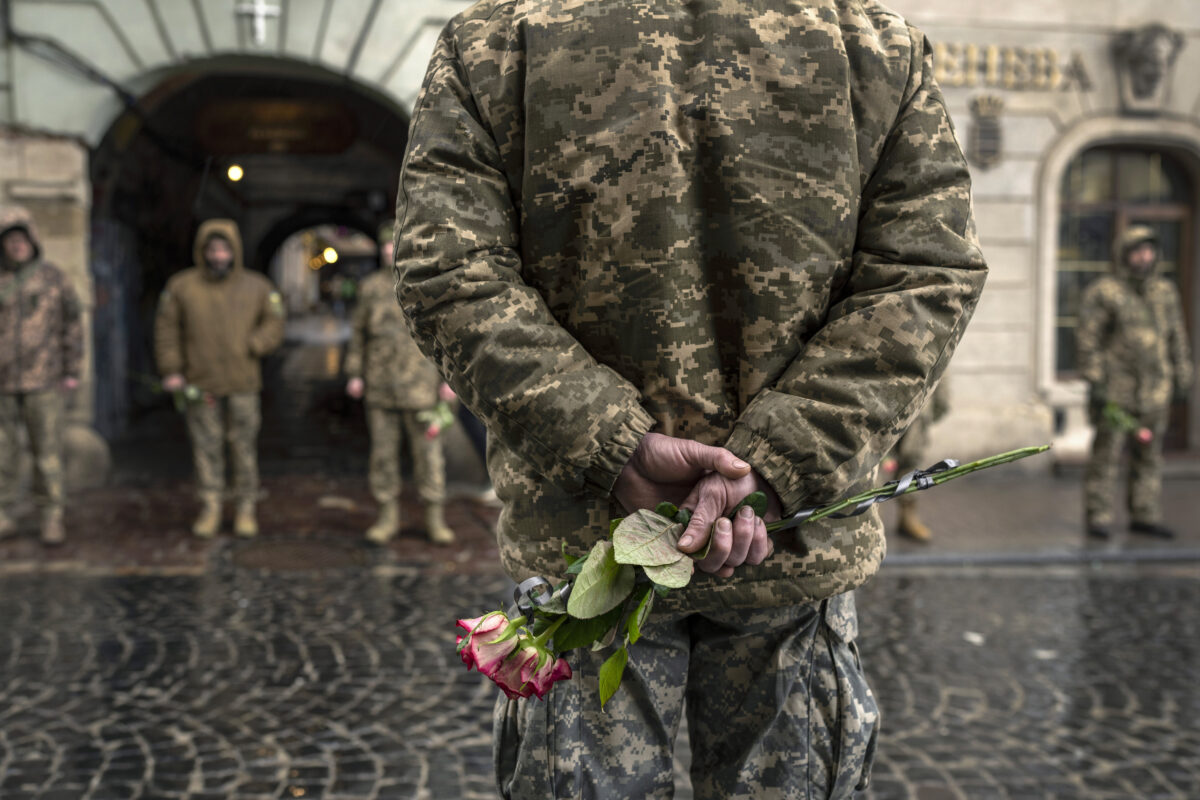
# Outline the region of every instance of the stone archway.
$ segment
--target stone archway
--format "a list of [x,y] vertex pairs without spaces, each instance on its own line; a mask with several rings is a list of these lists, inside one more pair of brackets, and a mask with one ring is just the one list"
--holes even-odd
[[[118,434],[132,414],[157,402],[152,390],[154,369],[150,331],[158,296],[169,275],[192,264],[192,236],[201,220],[213,217],[233,217],[242,229],[246,267],[265,271],[271,254],[288,234],[310,222],[338,221],[368,232],[391,214],[408,127],[407,114],[387,97],[308,64],[281,59],[218,58],[155,76],[155,84],[129,109],[116,118],[92,154],[91,273],[95,291],[95,415],[97,427],[108,436]],[[239,171],[236,182],[229,170],[236,165]]]

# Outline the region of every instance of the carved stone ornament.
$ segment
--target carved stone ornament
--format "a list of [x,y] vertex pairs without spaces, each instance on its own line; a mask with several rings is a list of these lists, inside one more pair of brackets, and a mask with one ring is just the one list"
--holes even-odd
[[1170,92],[1176,59],[1185,42],[1183,35],[1159,23],[1153,23],[1118,34],[1113,46],[1122,106],[1128,113],[1155,114],[1165,110]]
[[1001,161],[1003,152],[1002,133],[1000,118],[1004,105],[1003,99],[996,95],[981,95],[971,99],[970,106],[973,123],[970,130],[968,139],[967,156],[972,163],[982,169],[988,169],[995,166]]

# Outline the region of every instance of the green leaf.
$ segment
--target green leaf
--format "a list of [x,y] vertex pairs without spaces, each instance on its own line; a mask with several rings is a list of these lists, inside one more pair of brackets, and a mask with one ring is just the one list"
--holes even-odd
[[634,612],[630,616],[627,623],[627,635],[629,643],[636,643],[641,635],[641,629],[645,622],[653,605],[654,597],[653,584],[646,584],[643,589],[640,600]]
[[613,557],[613,543],[606,539],[596,543],[589,555],[586,563],[580,572],[568,600],[568,611],[572,616],[583,619],[597,617],[622,603],[633,588],[635,577],[634,567],[618,564]]
[[595,652],[608,648],[615,641],[618,630],[620,626],[618,619],[618,624],[615,624],[611,627],[591,645],[591,650]]
[[572,566],[572,565],[581,558],[568,554],[566,541],[564,540],[561,546],[561,553],[568,567]]
[[688,585],[694,572],[694,561],[689,558],[681,558],[673,564],[643,567],[647,576],[656,584],[670,588],[682,588]]
[[743,506],[750,506],[758,517],[762,517],[767,513],[768,501],[767,496],[762,491],[756,491],[744,498],[733,510],[728,516],[731,520]]
[[673,517],[674,521],[685,526],[685,528],[689,524],[692,514],[691,510],[681,507]]
[[566,571],[566,575],[579,575],[589,559],[590,553],[577,559],[569,565]]
[[624,519],[622,518],[616,518],[610,521],[609,536],[611,537],[614,532]]
[[664,501],[659,503],[654,509],[655,513],[668,519],[673,519],[679,511],[678,507],[672,503]]
[[668,587],[656,583],[652,584],[652,585],[656,594],[661,597],[667,597],[670,591],[669,587]]
[[602,708],[615,693],[619,687],[628,659],[628,650],[623,646],[615,652],[604,662],[599,671],[599,686],[600,700]]
[[658,566],[672,564],[685,556],[677,547],[678,539],[684,527],[668,518],[643,509],[625,518],[613,534],[614,557],[618,563],[645,566]]
[[624,608],[619,605],[601,616],[589,619],[568,618],[553,635],[553,648],[558,654],[573,649],[588,647],[603,636],[618,623]]

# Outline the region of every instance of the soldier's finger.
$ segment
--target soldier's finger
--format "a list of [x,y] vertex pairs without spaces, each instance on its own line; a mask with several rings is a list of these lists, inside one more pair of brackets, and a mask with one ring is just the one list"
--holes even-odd
[[753,540],[748,552],[745,563],[755,565],[760,564],[769,557],[772,550],[772,545],[766,530],[766,525],[762,518],[756,517]]
[[737,514],[732,522],[733,532],[730,552],[724,563],[725,567],[737,567],[742,565],[746,560],[751,547],[754,541],[756,517],[752,508],[743,507]]
[[702,571],[712,573],[719,573],[726,568],[725,562],[728,558],[732,546],[733,532],[732,523],[727,518],[721,517],[713,528],[711,536],[713,540],[710,546],[708,556],[697,563],[697,567]]
[[701,481],[679,506],[692,511],[691,520],[678,542],[678,548],[684,552],[691,553],[702,551],[707,544],[714,522],[723,515],[722,499],[710,489],[706,490],[706,481]]
[[684,461],[691,466],[704,470],[717,472],[727,478],[738,478],[742,477],[750,472],[751,466],[724,448],[706,445],[690,440],[677,440],[679,445],[679,452]]

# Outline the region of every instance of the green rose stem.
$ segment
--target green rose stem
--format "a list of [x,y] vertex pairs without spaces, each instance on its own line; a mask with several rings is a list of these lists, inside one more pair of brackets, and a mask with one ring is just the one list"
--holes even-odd
[[569,618],[569,614],[562,614],[556,619],[540,634],[534,637],[533,644],[540,649],[545,649],[546,644],[550,639],[558,628]]
[[[930,475],[929,479],[933,485],[939,485],[963,476],[992,467],[1013,462],[1034,455],[1042,453],[1050,449],[1050,444],[1023,448],[971,462]],[[864,501],[880,497],[889,498],[895,494],[895,486],[885,485],[819,508],[805,519],[798,521],[793,518],[787,518],[766,525],[768,533],[773,533],[827,517],[855,507]],[[915,480],[902,494],[908,494],[922,490]]]

